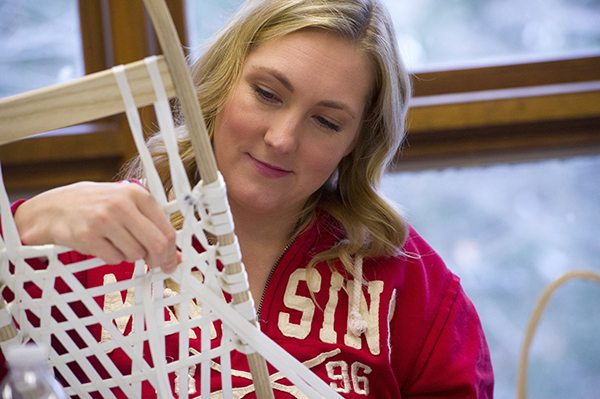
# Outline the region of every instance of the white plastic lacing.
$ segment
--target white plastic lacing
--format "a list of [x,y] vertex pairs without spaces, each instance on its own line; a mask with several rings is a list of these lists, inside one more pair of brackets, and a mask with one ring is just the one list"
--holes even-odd
[[[210,397],[211,361],[219,357],[224,398],[232,398],[230,352],[236,350],[246,353],[257,351],[310,398],[342,398],[324,382],[269,338],[247,321],[255,318],[254,302],[250,300],[234,307],[224,300],[223,291],[233,294],[247,288],[247,277],[244,270],[238,274],[226,275],[218,269],[217,258],[224,264],[240,262],[241,255],[237,241],[228,246],[210,245],[204,232],[219,236],[234,231],[222,177],[208,186],[201,182],[191,190],[178,150],[170,107],[158,70],[156,56],[145,61],[158,97],[155,107],[162,138],[165,142],[173,186],[174,200],[168,200],[144,140],[140,119],[123,67],[114,67],[114,76],[121,91],[132,133],[143,164],[148,188],[167,215],[179,210],[185,220],[175,239],[182,255],[182,262],[172,274],[165,274],[158,269],[148,270],[143,260],[135,262],[134,277],[89,288],[83,285],[74,274],[105,266],[104,261],[95,258],[64,265],[57,256],[71,249],[54,245],[26,246],[21,244],[2,179],[0,193],[1,220],[5,241],[0,240],[0,278],[14,294],[14,300],[6,307],[19,327],[17,342],[29,339],[50,347],[52,336],[65,347],[65,353],[50,352],[50,362],[68,383],[67,394],[85,399],[92,399],[90,393],[96,391],[105,399],[116,398],[112,390],[117,387],[129,398],[140,398],[142,381],[151,381],[160,398],[173,398],[168,376],[174,373],[179,376],[178,398],[188,399],[189,368],[200,367],[202,397]],[[107,313],[95,299],[131,291],[135,292],[131,305]],[[131,371],[124,376],[108,355],[119,347],[131,361]],[[179,352],[177,360],[165,358],[165,337],[179,333]],[[211,340],[211,323],[222,320],[223,338],[217,347]],[[200,330],[201,352],[190,353],[188,332]],[[117,326],[115,320],[133,318],[131,334],[125,335]],[[34,270],[26,260],[32,258],[47,258],[48,264],[44,270]],[[111,339],[99,341],[90,331],[90,327],[99,324]],[[90,381],[82,383],[68,366],[76,362]],[[110,378],[102,378],[90,361],[90,357],[97,359]],[[90,314],[80,318],[71,306],[80,302]],[[41,288],[41,297],[32,297],[26,287],[29,283]],[[192,245],[193,236],[200,241],[206,252],[198,253]],[[178,309],[178,320],[165,319],[166,310]],[[167,279],[177,284],[180,289],[164,293]],[[144,358],[144,347],[150,345],[153,367]],[[58,280],[69,286],[67,292],[58,292],[55,288]],[[201,302],[201,316],[194,315],[190,307]],[[74,331],[84,343],[83,349],[71,338]],[[60,312],[67,321],[59,321],[52,315],[54,310]],[[27,313],[40,319],[39,325],[32,325]],[[0,324],[8,323],[10,317],[0,315]],[[196,278],[195,270],[202,272],[203,279]],[[8,264],[14,264],[14,273]]]

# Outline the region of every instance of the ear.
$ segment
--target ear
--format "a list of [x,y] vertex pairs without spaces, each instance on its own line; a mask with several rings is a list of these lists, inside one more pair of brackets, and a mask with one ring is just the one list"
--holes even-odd
[[354,140],[348,147],[344,153],[343,156],[344,157],[350,154],[354,149],[356,145],[356,140]]
[[338,165],[333,172],[324,184],[324,186],[328,189],[334,190],[337,188],[339,180],[339,167]]

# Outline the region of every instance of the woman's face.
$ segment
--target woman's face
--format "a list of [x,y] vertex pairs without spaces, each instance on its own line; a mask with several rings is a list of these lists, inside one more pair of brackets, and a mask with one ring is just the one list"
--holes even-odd
[[366,55],[352,43],[334,34],[319,30],[305,29],[268,42],[251,51],[244,62],[240,78],[225,105],[216,116],[213,146],[218,166],[225,179],[232,208],[255,214],[264,213],[293,216],[302,209],[308,198],[325,183],[343,157],[352,151],[356,142],[371,81],[371,69]]

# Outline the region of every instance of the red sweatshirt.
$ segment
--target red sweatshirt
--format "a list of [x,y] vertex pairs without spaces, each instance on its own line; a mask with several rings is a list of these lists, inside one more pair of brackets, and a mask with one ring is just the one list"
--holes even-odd
[[[262,298],[254,298],[261,304],[259,317],[262,331],[305,365],[346,398],[400,398],[404,397],[493,398],[493,373],[488,348],[476,310],[463,291],[458,278],[448,270],[439,257],[412,228],[401,256],[364,259],[362,297],[360,301],[360,313],[369,326],[359,337],[349,330],[349,313],[354,301],[350,297],[354,281],[338,261],[332,271],[327,264],[318,264],[307,283],[306,266],[312,255],[332,247],[341,237],[323,221],[332,219],[326,216],[299,235],[285,253],[271,275]],[[78,278],[90,287],[131,278],[134,265],[125,263],[120,265],[109,265],[91,270]],[[235,398],[255,398],[245,356],[234,351],[231,359]],[[300,398],[304,396],[284,378],[277,375],[273,383],[276,398]],[[120,298],[97,298],[98,303],[106,310],[115,310],[127,304],[125,292]],[[116,365],[125,373],[131,362],[120,350],[114,350],[111,356]],[[200,397],[200,369],[189,371],[194,383],[190,389],[190,398]],[[167,356],[177,357],[178,338],[174,336],[166,344]],[[84,260],[85,256],[72,252],[62,261],[66,263]],[[220,386],[220,373],[215,366],[211,386],[218,390]],[[190,348],[199,348],[199,334],[191,333]],[[155,397],[154,389],[147,383],[142,397]],[[131,328],[132,320],[121,322],[126,334]],[[91,332],[100,340],[106,339],[99,328]],[[213,334],[220,338],[222,329],[216,322]],[[307,286],[310,282],[314,295],[314,301]],[[278,371],[270,367],[271,376]]]

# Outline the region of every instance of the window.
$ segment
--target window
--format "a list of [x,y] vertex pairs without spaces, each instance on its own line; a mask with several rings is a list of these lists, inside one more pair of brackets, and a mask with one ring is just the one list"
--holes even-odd
[[220,0],[216,1],[185,1],[186,20],[188,24],[188,31],[190,46],[192,48],[196,48],[204,43],[214,34],[219,30],[233,13],[244,1],[239,0]]
[[[518,362],[527,322],[538,298],[549,283],[571,270],[590,270],[600,273],[600,242],[597,235],[600,222],[600,156],[562,160],[482,167],[408,172],[387,175],[383,182],[384,194],[404,208],[408,221],[442,257],[450,269],[461,278],[462,285],[478,310],[489,344],[496,378],[495,398],[514,398]],[[600,390],[600,339],[600,286],[589,281],[573,280],[561,287],[551,300],[539,326],[531,348],[529,366],[529,396],[551,399],[594,397]]]
[[[497,380],[497,398],[512,398],[521,330],[535,299],[549,278],[570,267],[597,267],[598,246],[591,229],[598,227],[600,130],[600,69],[599,6],[596,0],[386,0],[396,19],[402,47],[414,76],[414,101],[410,113],[408,143],[399,155],[395,170],[384,179],[386,194],[407,209],[408,219],[458,274],[480,313],[490,342]],[[0,157],[9,191],[32,189],[37,190],[81,180],[110,180],[134,150],[122,118],[117,117],[69,130],[69,135],[38,137],[0,147]],[[593,397],[598,390],[599,352],[596,345],[599,315],[589,305],[600,303],[596,288],[576,283],[561,290],[551,305],[546,323],[567,319],[563,326],[541,325],[532,353],[531,390],[544,397],[554,397],[547,390],[554,389],[559,397]],[[141,0],[78,0],[85,72],[90,73],[160,52],[148,28]],[[167,0],[184,44],[196,48],[219,28],[242,0],[195,1]],[[592,156],[562,161],[530,162],[572,157]],[[569,324],[578,327],[576,331],[563,331]],[[506,15],[505,10],[517,10],[517,15]],[[549,236],[558,226],[565,230]],[[555,219],[544,220],[543,216],[554,215]],[[570,307],[553,306],[557,301]]]
[[[408,144],[400,155],[402,161],[398,167],[404,170],[488,163],[523,161],[573,155],[590,155],[600,152],[600,88],[600,52],[592,25],[591,41],[596,45],[595,53],[577,58],[557,58],[539,61],[481,65],[479,61],[464,69],[456,68],[413,67],[415,77],[413,106],[409,118],[410,133]],[[121,164],[135,152],[122,118],[116,117],[95,124],[69,129],[68,135],[57,138],[39,137],[0,147],[0,158],[3,162],[8,190],[46,188],[79,180],[109,180],[114,178]],[[118,64],[137,60],[160,51],[150,31],[141,1],[96,0],[78,2],[85,72],[90,73]],[[187,44],[187,25],[192,33],[190,43],[200,44],[219,27],[241,0],[226,0],[207,2],[167,0],[183,43]],[[456,14],[466,13],[472,22],[477,20],[476,14],[466,12],[462,0],[443,2],[422,0],[416,10],[449,10]],[[594,15],[598,8],[595,2],[580,0],[569,0],[578,7],[585,5],[588,15]],[[419,16],[405,18],[422,24],[427,21],[437,21],[427,25],[435,25],[448,19]],[[467,2],[480,10],[491,7],[492,1]],[[388,1],[392,10],[418,3]],[[400,21],[401,34],[420,37]],[[151,112],[143,112],[148,128],[153,126]],[[499,4],[506,5],[509,0],[502,0]]]
[[434,0],[394,1],[386,0],[395,20],[401,43],[410,65],[414,68],[440,69],[448,65],[465,67],[477,63],[494,64],[546,58],[561,57],[567,52],[573,57],[592,51],[598,51],[600,44],[600,29],[597,22],[600,18],[600,6],[598,2],[581,0],[474,0]]
[[[600,8],[592,2],[578,1],[495,0],[483,1],[444,0],[388,1],[395,20],[401,47],[415,76],[415,97],[409,120],[408,144],[398,158],[395,173],[387,174],[382,185],[387,196],[406,210],[408,221],[420,232],[461,279],[463,286],[479,311],[488,339],[496,375],[496,398],[514,398],[518,360],[527,320],[543,287],[566,270],[585,268],[600,272],[600,248],[594,239],[600,220],[600,157],[535,162],[531,161],[600,153],[600,30],[594,22],[600,18]],[[588,282],[574,281],[559,289],[536,333],[530,358],[529,385],[531,397],[557,398],[594,396],[600,388],[597,378],[600,368],[600,345],[596,332],[600,329],[600,288]],[[203,26],[189,32],[193,43],[202,43],[219,28],[240,0],[205,3],[188,2],[190,25]]]
[[56,83],[70,80],[83,74],[83,61],[76,0],[58,0],[41,2],[32,0],[8,0],[0,3],[0,52],[3,56],[0,60],[0,98]]
[[[595,2],[561,1],[430,1],[389,3],[402,21],[399,29],[405,40],[404,47],[417,78],[407,146],[399,157],[395,172],[384,177],[384,192],[406,210],[408,220],[440,254],[458,276],[479,312],[489,343],[496,376],[495,398],[514,398],[518,360],[527,320],[543,288],[566,271],[581,269],[600,270],[597,260],[600,249],[595,239],[600,213],[599,103],[599,30],[596,23],[600,10]],[[598,390],[600,301],[600,288],[591,282],[574,281],[561,288],[551,302],[533,342],[529,371],[529,392],[532,397],[556,398],[593,396]],[[531,161],[583,155],[597,156],[538,162]]]
[[[7,190],[15,197],[82,180],[109,181],[115,178],[122,164],[136,152],[124,115],[119,115],[92,123],[69,128],[1,146],[0,153]],[[97,72],[118,64],[125,64],[159,52],[158,45],[146,16],[143,1],[99,0],[55,0],[42,2],[31,0],[12,0],[0,3],[3,11],[13,11],[7,13],[16,26],[21,23],[17,19],[26,10],[35,16],[44,15],[55,22],[47,22],[48,26],[62,25],[63,18],[69,18],[68,26],[80,26],[80,37],[71,38],[68,45],[62,45],[43,54],[47,59],[52,59],[51,54],[60,55],[64,48],[72,46],[69,50],[76,54],[82,54],[85,73]],[[182,7],[182,0],[167,0],[183,44],[187,44]],[[44,47],[47,37],[64,29],[70,32],[72,28],[44,28],[41,33],[30,35],[32,46]],[[154,125],[152,110],[142,110],[143,123],[151,130]],[[25,78],[25,73],[19,65],[9,67],[13,75]],[[1,24],[0,32],[9,32],[10,24],[6,28]],[[58,77],[70,74],[68,66],[63,74],[58,73]]]
[[[400,46],[410,68],[414,70],[432,70],[465,68],[483,64],[491,65],[545,58],[564,57],[566,52],[573,58],[596,53],[600,50],[600,29],[597,22],[600,18],[600,6],[597,2],[582,0],[477,0],[420,0],[406,1],[384,0],[395,22]],[[186,8],[188,17],[190,41],[192,47],[202,44],[221,27],[228,17],[244,1],[240,0],[220,0],[211,2],[187,1]]]

